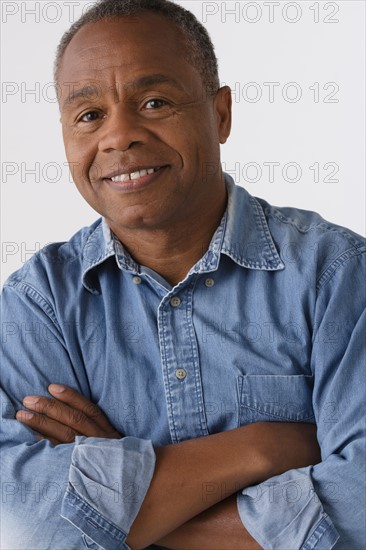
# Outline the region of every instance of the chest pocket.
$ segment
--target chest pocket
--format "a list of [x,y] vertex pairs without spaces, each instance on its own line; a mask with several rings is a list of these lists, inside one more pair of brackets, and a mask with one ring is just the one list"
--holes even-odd
[[313,377],[306,375],[245,375],[239,377],[239,426],[255,422],[266,422],[270,421],[279,422],[306,422],[315,423],[314,414],[312,406],[312,397]]

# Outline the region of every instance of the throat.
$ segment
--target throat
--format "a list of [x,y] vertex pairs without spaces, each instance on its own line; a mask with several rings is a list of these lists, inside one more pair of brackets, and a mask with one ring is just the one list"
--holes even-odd
[[148,254],[139,253],[134,255],[134,259],[140,264],[152,270],[162,277],[173,287],[180,283],[186,276],[192,267],[201,259],[205,252],[205,248],[203,244],[194,249],[179,250],[175,249],[166,250],[160,250],[155,253],[150,249]]

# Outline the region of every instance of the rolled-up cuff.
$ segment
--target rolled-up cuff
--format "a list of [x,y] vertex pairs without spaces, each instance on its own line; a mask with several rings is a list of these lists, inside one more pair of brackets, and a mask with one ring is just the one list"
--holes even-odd
[[339,538],[338,533],[329,516],[325,513],[321,502],[315,492],[310,475],[311,467],[302,469],[291,470],[279,476],[274,477],[259,485],[247,488],[238,493],[237,501],[239,514],[245,528],[258,543],[266,550],[281,550],[285,548],[289,550],[331,550]]
[[133,522],[138,513],[146,494],[153,476],[155,464],[155,454],[151,441],[130,437],[125,437],[119,440],[78,436],[72,456],[72,461],[69,472],[69,481],[62,503],[61,516],[69,521],[102,548],[106,550],[129,549],[125,542]]

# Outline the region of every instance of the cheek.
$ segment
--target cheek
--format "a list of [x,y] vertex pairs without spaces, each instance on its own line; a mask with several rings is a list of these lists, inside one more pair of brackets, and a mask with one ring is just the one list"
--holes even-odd
[[[81,184],[81,182],[89,181],[91,167],[92,167],[94,155],[93,150],[84,140],[81,144],[79,140],[64,138],[66,156],[68,161],[73,178],[76,184]],[[95,176],[98,177],[98,168],[96,165]]]
[[219,148],[214,128],[207,127],[205,124],[201,124],[199,127],[195,127],[187,136],[182,146],[182,151],[184,151],[184,161],[185,165],[201,175],[206,172],[211,164],[217,162]]

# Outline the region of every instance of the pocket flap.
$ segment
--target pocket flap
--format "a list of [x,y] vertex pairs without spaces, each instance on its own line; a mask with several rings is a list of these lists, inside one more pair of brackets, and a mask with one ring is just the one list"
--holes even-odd
[[314,416],[312,405],[313,376],[307,375],[245,375],[239,377],[240,406],[260,413],[260,417],[264,416],[273,417],[272,420],[298,421],[313,420]]

